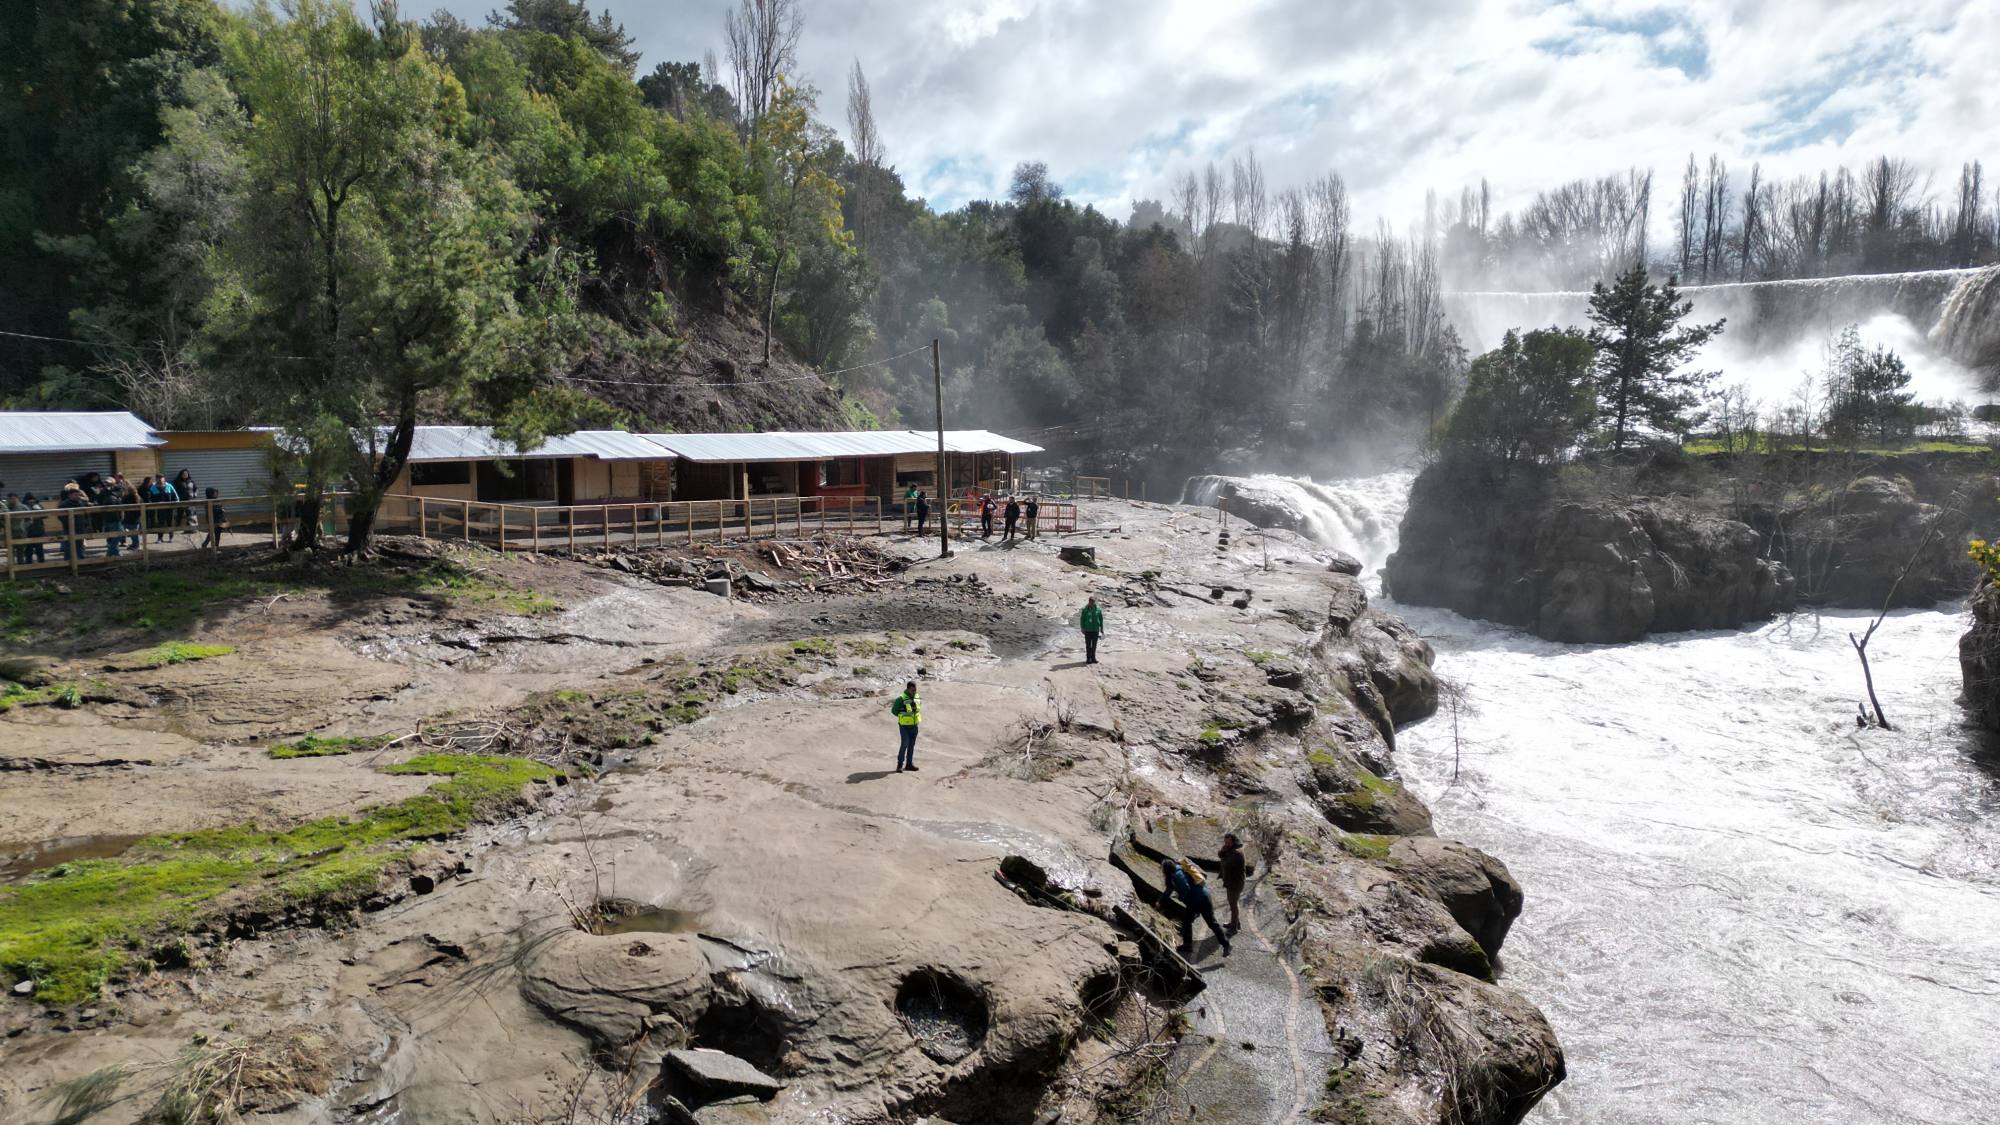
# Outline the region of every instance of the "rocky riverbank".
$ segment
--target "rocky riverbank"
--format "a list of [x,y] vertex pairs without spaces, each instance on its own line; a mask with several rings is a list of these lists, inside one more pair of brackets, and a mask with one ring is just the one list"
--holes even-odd
[[1613,643],[1637,640],[1655,632],[1734,627],[1768,618],[1800,604],[1863,608],[1928,605],[1969,589],[1973,571],[1963,556],[1964,539],[1992,524],[2000,483],[1986,454],[1882,456],[1799,454],[1690,458],[1672,454],[1646,461],[1521,468],[1505,478],[1441,461],[1419,475],[1384,579],[1398,600],[1519,626],[1557,641]]
[[[0,1033],[9,1036],[0,1117],[33,1119],[102,1096],[92,1120],[133,1121],[164,1104],[256,1109],[274,1120],[594,1120],[799,1121],[1114,1121],[1197,1105],[1201,1121],[1516,1122],[1564,1073],[1560,1046],[1535,1008],[1494,981],[1494,962],[1524,897],[1499,860],[1433,836],[1427,811],[1395,781],[1394,734],[1437,706],[1428,644],[1373,607],[1342,561],[1296,534],[1238,532],[1226,546],[1196,509],[1110,502],[1087,506],[1095,566],[1065,564],[1054,544],[969,543],[941,562],[922,540],[881,540],[864,575],[795,574],[752,551],[694,563],[737,578],[731,599],[660,579],[646,549],[588,564],[462,552],[397,576],[300,578],[242,561],[190,576],[191,602],[170,617],[123,613],[137,592],[106,576],[15,598],[8,630],[28,653],[0,716],[10,873],[0,885]],[[215,850],[217,890],[125,929],[88,931],[113,957],[76,957],[65,974],[20,955],[57,920],[22,903],[83,905],[106,881],[132,887]],[[1254,877],[1230,957],[1201,930],[1191,962],[1172,955],[1173,921],[1156,903],[1160,855],[1211,864],[1224,829],[1249,842]],[[886,700],[909,677],[924,685],[921,773],[895,773]],[[1102,664],[1085,665],[1071,621],[1086,594],[1108,605]],[[231,1067],[249,1079],[223,1090],[203,1078]]]

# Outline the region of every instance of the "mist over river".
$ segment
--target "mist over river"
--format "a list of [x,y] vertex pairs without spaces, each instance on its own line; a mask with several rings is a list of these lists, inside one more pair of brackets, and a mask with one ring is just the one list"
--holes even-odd
[[[1673,634],[1626,646],[1565,646],[1440,610],[1390,604],[1438,648],[1438,672],[1466,689],[1456,738],[1449,710],[1400,733],[1397,761],[1405,781],[1433,808],[1439,832],[1499,855],[1527,889],[1527,905],[1501,956],[1503,979],[1543,1008],[1567,1049],[1570,1076],[1530,1117],[1538,1122],[1995,1122],[2000,1112],[2000,763],[1960,721],[1956,649],[1968,618],[1957,606],[1892,614],[1869,648],[1892,731],[1858,730],[1853,719],[1863,685],[1846,632],[1863,628],[1871,614],[1847,610],[1728,632]],[[1363,557],[1373,574],[1392,547],[1410,476],[1400,473],[1299,488],[1328,507],[1308,524],[1318,538]]]

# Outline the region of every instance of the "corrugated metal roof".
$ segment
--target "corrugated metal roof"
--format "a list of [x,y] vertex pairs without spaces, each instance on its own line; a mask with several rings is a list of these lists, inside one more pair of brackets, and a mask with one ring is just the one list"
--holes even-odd
[[[986,430],[946,430],[945,434],[947,448],[956,452],[973,453],[1004,453],[1019,454],[1043,452],[1043,447],[1035,445]],[[930,438],[935,441],[935,431],[930,431]]]
[[129,412],[0,412],[0,453],[18,454],[128,450],[143,449],[165,444],[149,425]]
[[[833,459],[847,457],[888,456],[936,452],[938,432],[918,430],[883,430],[873,431],[736,433],[732,434],[649,434],[643,436],[686,460],[713,463]],[[1039,453],[1042,448],[982,430],[944,431],[947,451],[961,453]]]
[[504,459],[534,459],[588,457],[604,460],[667,460],[673,453],[640,435],[617,431],[582,431],[548,438],[533,450],[519,452],[512,443],[496,437],[490,427],[460,426],[417,426],[409,460],[413,462]]

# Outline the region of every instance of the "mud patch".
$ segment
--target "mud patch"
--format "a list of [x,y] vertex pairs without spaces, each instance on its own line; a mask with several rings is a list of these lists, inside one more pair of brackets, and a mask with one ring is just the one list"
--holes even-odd
[[133,835],[86,835],[53,838],[24,846],[0,846],[0,883],[17,881],[33,872],[80,860],[116,858],[144,837]]
[[801,635],[858,634],[897,632],[909,634],[961,631],[985,636],[996,656],[1017,658],[1039,654],[1061,630],[1061,625],[1018,598],[994,594],[978,583],[919,581],[893,595],[838,595],[819,600],[772,607],[772,618],[748,627],[745,639],[758,642],[790,641]]

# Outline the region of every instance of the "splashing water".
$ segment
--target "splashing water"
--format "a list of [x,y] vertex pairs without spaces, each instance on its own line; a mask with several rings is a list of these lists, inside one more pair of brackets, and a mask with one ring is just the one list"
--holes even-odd
[[[1624,646],[1563,645],[1440,610],[1389,604],[1437,646],[1439,673],[1466,688],[1456,740],[1448,713],[1403,731],[1397,757],[1404,779],[1433,809],[1440,832],[1499,855],[1526,887],[1527,905],[1503,952],[1503,981],[1537,1003],[1555,1026],[1569,1055],[1570,1077],[1530,1117],[1534,1122],[1985,1123],[2000,1102],[2000,764],[1961,723],[1955,648],[1966,619],[1956,608],[1891,614],[1869,650],[1894,731],[1857,730],[1852,715],[1862,685],[1846,635],[1873,615],[1849,610],[1737,631],[1676,634]],[[1404,503],[1388,495],[1407,475],[1312,485],[1345,497],[1377,496],[1372,515],[1393,530]]]
[[1401,470],[1373,476],[1318,483],[1309,479],[1263,474],[1241,477],[1206,476],[1190,479],[1183,502],[1212,507],[1223,487],[1229,484],[1279,503],[1296,515],[1302,535],[1352,555],[1363,562],[1366,574],[1379,570],[1394,549],[1397,531],[1415,473]]

